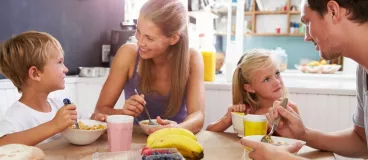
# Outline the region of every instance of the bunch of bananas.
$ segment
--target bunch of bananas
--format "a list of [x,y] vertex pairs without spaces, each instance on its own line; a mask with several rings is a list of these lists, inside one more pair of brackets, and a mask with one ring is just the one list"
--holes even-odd
[[149,135],[148,139],[147,140],[147,147],[150,148],[177,148],[180,153],[185,157],[191,159],[202,159],[204,155],[203,151],[203,147],[197,142],[197,138],[196,137],[193,133],[188,130],[181,128],[165,128],[160,130],[159,130]]

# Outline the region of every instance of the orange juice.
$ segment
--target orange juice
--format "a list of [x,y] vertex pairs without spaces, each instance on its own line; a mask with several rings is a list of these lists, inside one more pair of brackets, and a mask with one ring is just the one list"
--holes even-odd
[[266,135],[267,133],[267,120],[265,116],[263,115],[257,115],[247,114],[247,115],[243,117],[244,133],[245,136],[258,135]]
[[216,55],[215,51],[208,51],[205,50],[201,51],[203,57],[204,65],[204,81],[214,81],[216,72]]

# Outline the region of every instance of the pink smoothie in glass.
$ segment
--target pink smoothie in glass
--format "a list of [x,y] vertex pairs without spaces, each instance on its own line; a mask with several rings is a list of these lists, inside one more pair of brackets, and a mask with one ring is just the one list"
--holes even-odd
[[119,122],[119,120],[113,120],[115,122],[111,122],[114,118],[113,118],[112,117],[110,123],[109,121],[107,122],[108,138],[108,147],[110,152],[124,151],[128,151],[130,148],[132,137],[133,121],[126,120]]

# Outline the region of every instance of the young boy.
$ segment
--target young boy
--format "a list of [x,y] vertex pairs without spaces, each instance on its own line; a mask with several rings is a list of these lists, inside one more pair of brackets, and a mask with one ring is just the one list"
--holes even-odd
[[[29,145],[34,145],[52,140],[60,137],[59,133],[63,131],[75,123],[77,118],[88,118],[90,117],[77,113],[75,104],[64,105],[62,100],[48,98],[49,93],[57,90],[64,89],[64,79],[68,70],[64,64],[64,55],[63,50],[59,42],[53,37],[47,33],[32,31],[21,33],[21,34],[7,41],[0,45],[0,71],[5,77],[9,78],[22,94],[21,98],[13,104],[8,110],[0,124],[0,145],[15,143]],[[90,119],[104,120],[105,116],[101,114],[93,114]]]

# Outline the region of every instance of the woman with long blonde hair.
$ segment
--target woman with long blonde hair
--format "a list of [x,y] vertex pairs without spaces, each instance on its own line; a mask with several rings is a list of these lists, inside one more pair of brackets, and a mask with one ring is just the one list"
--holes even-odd
[[[108,114],[121,114],[134,116],[137,121],[149,119],[143,111],[145,105],[152,118],[157,118],[158,123],[162,125],[159,129],[165,127],[180,127],[188,129],[193,132],[197,132],[202,128],[204,120],[204,93],[203,70],[203,63],[202,56],[195,50],[189,49],[187,25],[187,10],[179,0],[149,0],[141,8],[136,31],[137,44],[126,44],[120,47],[113,61],[110,73],[103,87],[96,107],[96,111]],[[123,109],[114,109],[113,107],[124,89],[126,100]],[[152,132],[157,129],[148,131]],[[139,95],[134,91],[138,91]],[[160,118],[169,119],[164,120]]]
[[[255,114],[262,115],[268,113],[269,108],[273,106],[275,102],[278,103],[283,98],[287,98],[287,92],[283,82],[278,64],[269,51],[260,49],[254,49],[247,52],[242,56],[238,62],[238,65],[233,75],[232,92],[233,101],[226,114],[221,118],[207,127],[207,130],[214,131],[224,131],[232,125],[231,112],[243,112],[247,114]],[[298,113],[297,107],[292,103],[288,104]]]

